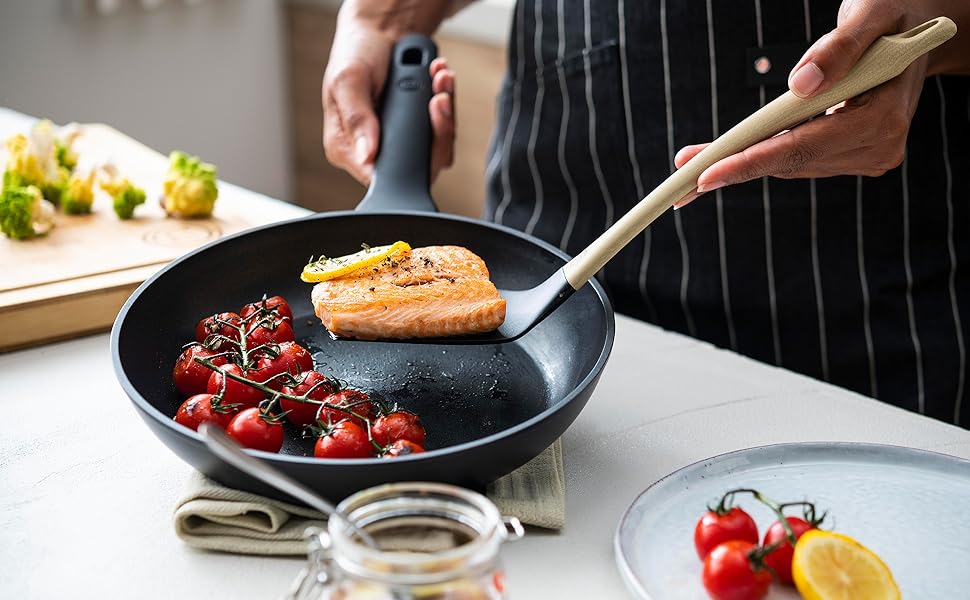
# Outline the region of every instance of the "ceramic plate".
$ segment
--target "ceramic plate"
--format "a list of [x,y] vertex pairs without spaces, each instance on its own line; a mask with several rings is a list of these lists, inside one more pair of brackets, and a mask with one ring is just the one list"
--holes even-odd
[[[638,599],[708,599],[700,580],[701,566],[693,545],[693,528],[708,504],[714,504],[726,490],[741,487],[757,488],[776,502],[810,500],[830,515],[821,527],[848,534],[876,552],[888,564],[905,598],[967,598],[970,591],[970,461],[937,453],[894,446],[851,443],[799,443],[759,447],[721,455],[688,466],[669,475],[647,488],[634,502],[621,519],[614,542],[618,566],[628,588]],[[771,512],[746,495],[737,502],[755,518],[761,534],[774,519]],[[798,598],[795,589],[773,584],[768,599]]]

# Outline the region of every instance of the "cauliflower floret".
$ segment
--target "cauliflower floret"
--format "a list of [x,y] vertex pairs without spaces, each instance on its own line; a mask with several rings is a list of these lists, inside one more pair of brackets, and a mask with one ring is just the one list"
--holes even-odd
[[170,167],[163,184],[162,206],[168,215],[179,217],[203,217],[211,215],[218,193],[216,182],[216,166],[204,163],[197,157],[188,155],[179,151],[173,151],[170,156]]

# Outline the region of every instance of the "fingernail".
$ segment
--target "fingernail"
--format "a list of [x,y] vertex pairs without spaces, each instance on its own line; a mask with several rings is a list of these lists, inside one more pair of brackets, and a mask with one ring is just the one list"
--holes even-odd
[[355,145],[356,163],[361,164],[366,162],[369,156],[369,144],[366,136],[363,135],[356,138]]
[[729,184],[726,183],[728,182],[719,181],[707,184],[702,184],[698,185],[697,192],[701,194],[716,190],[724,187]]
[[805,97],[811,95],[817,89],[824,79],[824,74],[820,68],[813,62],[809,62],[800,68],[789,77],[789,87],[795,94],[801,97]]

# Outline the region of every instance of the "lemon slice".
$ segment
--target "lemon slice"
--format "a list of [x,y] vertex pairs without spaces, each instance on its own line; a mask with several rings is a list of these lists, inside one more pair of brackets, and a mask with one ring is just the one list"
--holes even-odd
[[340,277],[352,272],[375,264],[396,253],[404,251],[410,251],[411,247],[406,242],[398,241],[390,245],[367,247],[357,253],[334,258],[323,257],[306,265],[301,275],[301,279],[306,282],[321,282]]
[[878,556],[850,537],[841,534],[818,530],[810,530],[799,539],[795,547],[792,562],[793,579],[800,594],[807,600],[865,599],[870,600],[899,600],[900,592],[889,569]]

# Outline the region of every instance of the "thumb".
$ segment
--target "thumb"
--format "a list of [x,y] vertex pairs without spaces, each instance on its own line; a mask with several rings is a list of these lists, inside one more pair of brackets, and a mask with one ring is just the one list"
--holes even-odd
[[369,71],[362,68],[351,68],[344,71],[343,76],[337,80],[332,90],[333,98],[339,123],[339,129],[343,135],[349,157],[355,166],[369,175],[378,145],[379,133],[379,123],[374,111],[373,89]]
[[901,17],[896,3],[888,3],[871,0],[845,0],[840,10],[837,28],[820,38],[806,53],[791,72],[788,83],[793,94],[803,98],[811,97],[830,88],[845,76],[874,41],[883,35],[896,32]]

